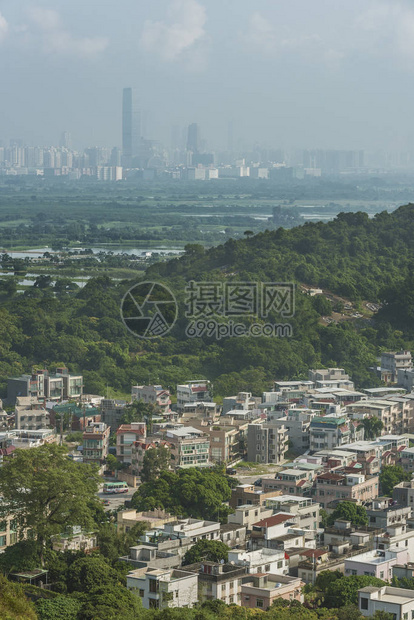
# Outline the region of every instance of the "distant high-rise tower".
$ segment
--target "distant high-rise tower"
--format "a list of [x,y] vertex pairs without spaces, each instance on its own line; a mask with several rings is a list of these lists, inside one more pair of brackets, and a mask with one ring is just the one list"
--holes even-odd
[[133,165],[133,158],[137,156],[140,150],[141,136],[141,115],[134,97],[134,90],[131,88],[123,88],[122,115],[122,164],[126,167]]
[[131,165],[132,159],[132,146],[133,124],[132,101],[132,88],[123,88],[122,115],[122,159],[123,165],[127,167]]
[[200,137],[199,136],[199,128],[197,123],[193,123],[188,126],[187,145],[187,150],[198,154]]
[[66,131],[63,131],[61,135],[60,142],[60,146],[67,149],[71,150],[72,148],[72,141],[70,132]]

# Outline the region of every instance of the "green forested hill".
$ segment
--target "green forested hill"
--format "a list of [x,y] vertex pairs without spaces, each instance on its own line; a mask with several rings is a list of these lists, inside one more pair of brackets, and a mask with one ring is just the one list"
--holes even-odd
[[[189,245],[183,258],[152,266],[144,278],[164,281],[174,292],[181,304],[177,323],[168,336],[151,341],[142,341],[128,333],[120,318],[120,303],[131,282],[115,283],[106,277],[94,278],[78,294],[61,290],[55,296],[52,287],[28,289],[24,295],[14,294],[5,286],[0,291],[0,371],[3,396],[7,375],[30,371],[33,364],[50,368],[64,361],[72,371],[84,371],[87,392],[106,393],[107,385],[114,394],[129,393],[131,384],[152,381],[173,388],[177,382],[203,377],[213,380],[215,396],[225,396],[243,389],[257,394],[270,388],[272,380],[305,377],[309,367],[335,365],[342,366],[351,373],[359,386],[374,385],[377,378],[367,369],[375,364],[379,350],[410,346],[413,335],[414,302],[412,271],[414,260],[414,205],[407,205],[390,214],[383,213],[371,219],[361,213],[339,215],[334,222],[309,224],[289,230],[281,229],[239,241],[232,241],[207,251],[197,245]],[[378,320],[321,325],[320,316],[327,313],[326,303],[297,291],[295,316],[289,320],[294,330],[291,338],[262,337],[258,338],[189,338],[184,334],[188,323],[183,305],[185,284],[190,280],[227,282],[232,280],[256,282],[293,281],[321,287],[353,300],[386,301]]]
[[245,240],[229,242],[205,252],[198,246],[193,246],[184,258],[153,266],[149,272],[167,276],[184,274],[187,279],[216,270],[233,271],[247,279],[251,277],[283,280],[294,279],[299,282],[321,287],[354,300],[361,299],[380,300],[385,289],[401,281],[409,274],[414,262],[414,204],[409,204],[391,213],[383,212],[371,219],[364,213],[342,213],[333,221],[326,223],[310,223],[288,230],[280,228],[276,231],[267,231]]

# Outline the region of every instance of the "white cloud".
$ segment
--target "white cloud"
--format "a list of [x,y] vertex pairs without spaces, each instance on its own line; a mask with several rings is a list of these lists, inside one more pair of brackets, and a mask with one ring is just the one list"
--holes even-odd
[[205,37],[206,12],[204,7],[195,0],[174,0],[170,8],[167,21],[146,21],[144,27],[141,38],[141,45],[146,51],[151,52],[159,56],[166,61],[174,61]]
[[32,26],[42,41],[44,52],[92,58],[98,55],[104,51],[108,44],[108,39],[103,37],[76,37],[67,31],[58,12],[52,9],[34,8],[29,11],[29,18]]
[[368,53],[375,55],[392,54],[410,60],[414,60],[414,8],[412,3],[404,0],[381,1],[374,0],[366,10],[361,13],[356,21],[356,28],[365,39],[360,38],[361,46],[365,48]]
[[242,35],[243,42],[251,49],[270,55],[277,55],[287,51],[302,51],[320,45],[320,38],[317,34],[303,35],[295,34],[285,26],[278,28],[261,14],[257,12],[251,15],[247,29]]
[[0,41],[2,41],[5,37],[7,35],[8,29],[8,24],[6,20],[0,12]]

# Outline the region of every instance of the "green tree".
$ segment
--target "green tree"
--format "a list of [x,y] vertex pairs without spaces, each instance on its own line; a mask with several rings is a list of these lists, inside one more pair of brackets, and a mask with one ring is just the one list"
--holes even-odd
[[356,526],[364,527],[368,525],[368,518],[366,508],[348,501],[345,501],[338,504],[337,506],[328,518],[328,525],[332,526],[335,520],[340,519],[345,519],[349,521]]
[[113,454],[108,454],[106,458],[106,462],[108,470],[112,471],[112,472],[116,470],[122,469],[123,465]]
[[364,418],[361,423],[364,429],[364,435],[365,439],[374,439],[380,435],[383,428],[383,423],[377,416],[373,416],[368,418]]
[[61,595],[55,598],[49,599],[39,599],[35,605],[39,620],[59,620],[63,618],[66,620],[78,620],[78,615],[81,609],[82,605],[81,601],[72,597]]
[[125,533],[120,533],[113,522],[108,522],[101,525],[98,531],[98,544],[100,553],[113,564],[118,561],[119,557],[124,556],[129,554],[129,548],[136,545],[139,539],[144,533],[148,527],[148,522],[140,522],[133,526]]
[[37,616],[33,606],[26,598],[22,587],[16,584],[10,583],[4,576],[0,575],[0,617],[3,620],[37,620]]
[[166,446],[157,446],[159,447],[152,448],[146,451],[144,456],[142,469],[140,475],[142,482],[150,482],[154,481],[158,478],[162,471],[165,471],[169,469],[171,460],[170,449]]
[[394,487],[401,482],[406,481],[410,481],[412,474],[409,472],[407,472],[399,465],[388,466],[384,466],[379,476],[381,491],[384,496],[391,496]]
[[203,561],[220,562],[221,560],[228,561],[228,555],[229,547],[220,541],[212,540],[200,540],[188,550],[184,556],[183,563],[184,565],[191,564]]
[[42,563],[44,559],[44,548],[51,535],[59,533],[70,525],[93,526],[93,507],[98,501],[97,494],[99,477],[94,467],[74,462],[67,457],[65,448],[54,444],[50,444],[27,450],[17,450],[14,457],[6,462],[0,470],[0,494],[3,498],[3,512],[14,515],[21,533],[28,529],[31,530],[40,547]]
[[120,585],[120,574],[113,568],[109,564],[102,555],[85,555],[75,560],[68,569],[67,583],[69,592],[88,592],[98,587],[108,585]]
[[231,489],[227,477],[213,471],[190,468],[176,472],[162,471],[158,479],[150,483],[143,483],[134,494],[131,500],[132,507],[141,510],[149,510],[160,507],[177,515],[189,516],[226,522],[231,510],[225,503],[231,498]]
[[81,609],[78,616],[78,620],[136,620],[141,617],[140,611],[141,605],[138,597],[123,586],[118,586],[111,584],[97,585],[81,598],[83,602]]
[[13,545],[6,547],[3,553],[0,554],[0,570],[7,575],[7,573],[24,570],[32,570],[38,567],[40,562],[40,548],[35,540],[24,539],[19,541]]
[[343,577],[332,582],[329,585],[326,592],[325,602],[327,607],[336,608],[340,608],[349,605],[357,605],[358,601],[358,590],[364,587],[370,586],[381,587],[387,584],[384,581],[372,576],[363,576],[355,576]]

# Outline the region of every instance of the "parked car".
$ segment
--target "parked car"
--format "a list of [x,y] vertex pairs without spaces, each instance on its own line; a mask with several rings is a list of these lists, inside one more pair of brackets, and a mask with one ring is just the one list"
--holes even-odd
[[227,468],[226,470],[226,474],[228,475],[232,475],[232,476],[237,474],[237,470],[234,468]]
[[262,485],[262,479],[260,478],[258,479],[254,482],[254,486],[256,486],[261,487]]

